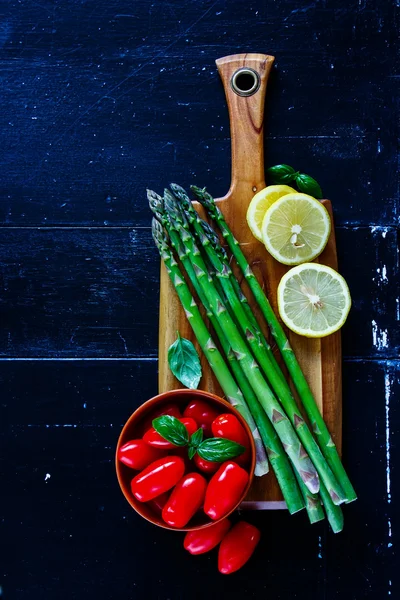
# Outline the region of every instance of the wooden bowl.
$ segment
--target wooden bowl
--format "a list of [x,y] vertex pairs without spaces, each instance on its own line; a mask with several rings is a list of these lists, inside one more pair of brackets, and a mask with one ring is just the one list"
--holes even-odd
[[[172,403],[176,404],[183,409],[191,401],[198,399],[205,401],[222,413],[231,413],[236,416],[248,435],[250,444],[250,465],[248,470],[249,476],[249,481],[241,497],[229,514],[237,508],[246,496],[253,480],[256,458],[255,443],[249,427],[244,419],[228,402],[213,394],[199,390],[179,389],[159,394],[141,405],[130,417],[123,428],[117,444],[116,459],[116,469],[118,481],[125,498],[134,510],[144,518],[154,524],[167,529],[179,531],[190,531],[205,528],[219,521],[213,521],[206,515],[200,513],[194,517],[186,527],[180,529],[172,527],[163,521],[160,515],[156,514],[146,503],[139,502],[131,493],[131,480],[139,473],[120,462],[117,457],[119,448],[130,440],[142,437],[143,433],[143,423],[150,418],[152,413],[160,409],[163,405]],[[193,470],[197,471],[195,465]],[[223,517],[227,518],[228,514]]]

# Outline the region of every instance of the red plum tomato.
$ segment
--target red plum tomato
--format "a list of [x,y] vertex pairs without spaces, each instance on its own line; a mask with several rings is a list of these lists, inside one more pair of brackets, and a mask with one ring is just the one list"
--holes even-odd
[[203,430],[206,436],[211,436],[211,425],[214,419],[218,416],[219,412],[209,404],[205,401],[196,399],[189,403],[185,409],[183,413],[184,417],[190,417],[194,419]]
[[247,472],[235,462],[228,461],[222,464],[218,470],[213,476],[210,481],[207,488],[204,504],[204,512],[213,520],[217,520],[231,512],[238,502],[249,480],[249,476]]
[[178,456],[167,456],[153,462],[137,475],[131,482],[131,490],[136,499],[142,502],[146,502],[156,497],[174,487],[184,474],[185,466],[184,460]]
[[209,461],[202,458],[196,453],[193,460],[197,468],[201,471],[207,474],[211,474],[216,472],[221,464],[222,463],[211,461]]
[[228,532],[222,541],[219,549],[218,558],[218,568],[221,574],[230,574],[240,569],[251,557],[260,539],[260,531],[254,526],[244,521],[240,521]]
[[187,446],[183,447],[177,447],[175,446],[173,450],[169,451],[171,455],[175,455],[180,457],[184,460],[185,466],[185,474],[190,472],[193,471],[193,465],[191,460],[189,459],[188,454],[188,448]]
[[144,441],[140,439],[136,439],[127,442],[118,449],[118,460],[130,468],[137,470],[141,470],[148,466],[149,464],[162,457],[163,453],[159,450],[150,446]]
[[165,492],[152,500],[148,502],[148,504],[156,515],[161,516],[162,510],[168,500],[169,496],[169,492]]
[[[156,448],[167,450],[177,448],[177,446],[163,438],[152,426],[151,428],[147,430],[142,439],[149,445]],[[189,437],[198,429],[197,423],[191,418],[179,418],[179,421],[183,423],[188,431]]]
[[227,518],[221,521],[205,528],[188,532],[184,539],[184,548],[193,555],[203,554],[210,551],[218,545],[231,527],[231,523]]
[[156,417],[164,415],[170,415],[175,417],[179,419],[182,415],[179,408],[177,404],[169,403],[171,404],[166,404],[158,408],[152,412],[149,416],[145,418],[141,431],[145,432],[152,426],[152,422]]
[[186,475],[177,483],[171,494],[169,499],[163,508],[162,515],[163,520],[172,527],[181,528],[186,525],[203,504],[207,483],[204,477],[198,473],[193,472]]
[[243,466],[248,463],[250,456],[250,441],[247,433],[235,415],[229,413],[225,413],[218,416],[212,423],[212,434],[216,437],[229,439],[245,447],[246,449],[243,454],[240,455],[233,460]]

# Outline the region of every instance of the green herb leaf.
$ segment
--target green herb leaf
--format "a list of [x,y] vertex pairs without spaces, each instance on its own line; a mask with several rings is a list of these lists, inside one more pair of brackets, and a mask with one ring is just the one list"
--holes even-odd
[[196,350],[192,342],[184,338],[181,338],[178,332],[178,339],[172,344],[168,350],[168,360],[170,368],[175,377],[185,386],[191,389],[197,389],[202,375],[200,360]]
[[237,443],[227,439],[221,438],[210,438],[212,439],[207,439],[202,442],[197,449],[199,456],[205,460],[216,462],[222,462],[236,457],[240,455],[245,451],[245,447]]
[[190,460],[193,458],[197,451],[198,446],[202,443],[203,437],[203,430],[204,429],[200,428],[195,432],[194,432],[190,439],[189,445],[188,454]]
[[203,430],[204,429],[200,428],[191,436],[190,441],[190,445],[195,447],[196,448],[200,445],[203,440]]
[[182,423],[176,418],[170,415],[163,415],[152,420],[152,425],[159,435],[161,436],[169,442],[177,446],[186,446],[189,441],[189,437],[188,432],[184,424]]
[[188,448],[188,456],[191,461],[195,455],[197,451],[197,448],[192,446]]
[[269,176],[273,183],[278,184],[287,184],[291,182],[295,179],[296,173],[294,169],[290,166],[285,164],[279,164],[268,169],[267,172]]
[[322,199],[323,196],[322,191],[320,186],[316,180],[310,176],[302,173],[298,173],[295,178],[296,184],[299,190],[304,193],[312,196],[318,199]]

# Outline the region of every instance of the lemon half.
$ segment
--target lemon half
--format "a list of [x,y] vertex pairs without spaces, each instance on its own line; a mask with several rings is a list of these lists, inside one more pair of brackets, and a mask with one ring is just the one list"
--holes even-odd
[[305,263],[291,269],[283,276],[278,287],[278,307],[281,318],[288,328],[298,334],[311,338],[317,338],[324,337],[333,333],[340,329],[345,322],[351,306],[351,298],[348,286],[344,278],[330,267],[314,263]]
[[295,265],[313,260],[322,252],[326,245],[331,231],[331,223],[329,213],[322,203],[308,195],[300,193],[290,193],[282,197],[271,205],[267,210],[261,228],[263,241],[267,249],[274,258],[283,264]]
[[271,205],[284,195],[295,193],[295,190],[289,186],[285,185],[270,185],[258,192],[253,198],[249,205],[246,216],[248,225],[253,234],[258,240],[263,241],[262,238],[261,228],[264,217],[267,210]]

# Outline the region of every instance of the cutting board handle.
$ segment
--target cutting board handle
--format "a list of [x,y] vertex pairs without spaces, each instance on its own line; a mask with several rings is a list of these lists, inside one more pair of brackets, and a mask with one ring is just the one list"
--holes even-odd
[[265,187],[263,134],[264,122],[264,110],[265,96],[268,78],[274,60],[273,56],[261,54],[238,54],[224,57],[215,61],[224,86],[230,118],[232,165],[231,186],[226,198],[234,192],[240,192],[240,196],[248,201],[249,196]]

